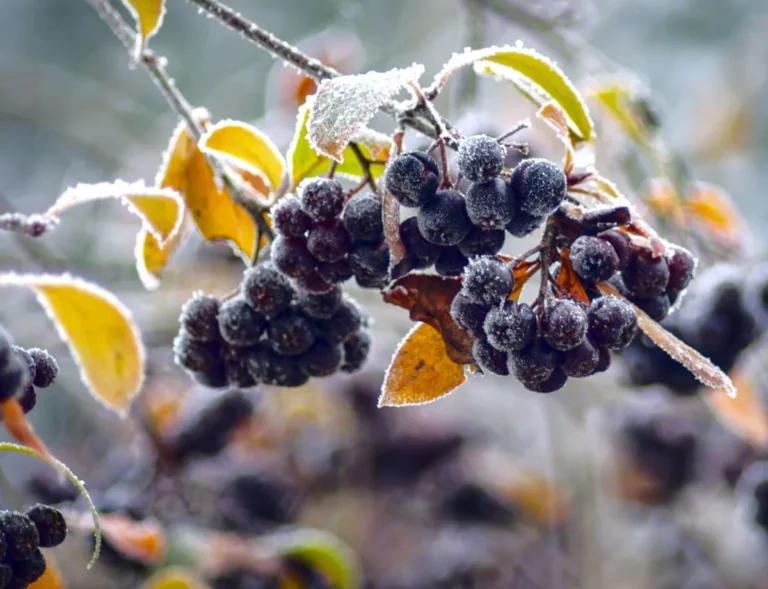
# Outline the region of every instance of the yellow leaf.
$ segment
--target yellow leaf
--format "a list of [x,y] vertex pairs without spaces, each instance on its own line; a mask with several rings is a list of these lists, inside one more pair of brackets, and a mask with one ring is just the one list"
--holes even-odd
[[36,581],[29,585],[29,589],[66,589],[66,584],[63,577],[56,560],[50,552],[46,552],[45,556],[46,564],[46,568],[42,576]]
[[187,237],[191,230],[191,222],[185,221],[179,231],[170,239],[161,245],[156,238],[145,229],[141,230],[137,236],[135,250],[135,256],[137,272],[142,283],[147,290],[156,290],[160,284],[160,278],[172,255],[183,240]]
[[205,152],[217,155],[239,167],[258,175],[262,175],[268,182],[271,188],[275,190],[280,186],[286,166],[284,158],[269,137],[254,127],[243,122],[227,120],[218,123],[209,129],[201,139],[200,146]]
[[146,46],[147,40],[158,31],[161,25],[165,12],[165,0],[122,0],[136,20],[139,34],[135,57],[137,62]]
[[691,192],[685,200],[685,205],[690,218],[711,236],[731,246],[738,246],[743,240],[745,227],[741,216],[729,197],[721,188],[702,182],[698,182],[693,187]]
[[[287,155],[292,189],[297,186],[303,179],[326,174],[331,167],[332,159],[326,156],[317,154],[311,146],[307,134],[307,125],[311,108],[315,103],[311,96],[298,110],[296,130]],[[391,151],[391,141],[389,137],[369,130],[365,130],[357,135],[352,140],[357,143],[365,157],[375,163],[371,167],[371,175],[375,178],[380,177],[383,173]],[[335,173],[339,175],[357,179],[364,177],[365,173],[360,164],[352,148],[348,146],[344,149],[342,161],[336,166]]]
[[181,567],[173,566],[162,570],[151,577],[142,587],[142,589],[207,589],[208,585],[198,578],[191,572]]
[[628,136],[639,144],[648,144],[652,137],[653,131],[646,122],[640,109],[638,101],[640,97],[636,81],[630,79],[614,76],[605,78],[593,83],[586,91],[588,97],[593,98],[619,125]]
[[164,531],[156,520],[150,518],[140,521],[136,521],[124,515],[117,513],[110,513],[101,515],[100,522],[103,535],[116,550],[123,554],[150,566],[156,566],[161,562],[166,550],[166,541]]
[[425,323],[418,323],[407,335],[399,346],[387,371],[378,406],[400,406],[429,403],[451,392],[466,380],[463,367],[449,359],[441,333]]
[[9,273],[0,275],[0,286],[22,286],[33,290],[80,367],[81,378],[93,395],[106,406],[123,415],[127,410],[133,397],[141,389],[145,372],[145,352],[138,330],[128,310],[109,292],[88,282],[65,275],[22,275]]

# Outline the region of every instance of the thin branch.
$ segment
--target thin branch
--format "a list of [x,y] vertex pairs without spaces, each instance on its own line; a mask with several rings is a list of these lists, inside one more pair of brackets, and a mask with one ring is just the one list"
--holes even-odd
[[57,219],[36,214],[30,215],[26,215],[19,213],[5,213],[0,216],[0,230],[9,231],[33,237],[38,237],[57,226]]
[[376,184],[373,178],[370,168],[370,162],[356,143],[350,143],[350,147],[355,154],[362,167],[365,174],[367,181],[374,193],[378,192],[377,191]]

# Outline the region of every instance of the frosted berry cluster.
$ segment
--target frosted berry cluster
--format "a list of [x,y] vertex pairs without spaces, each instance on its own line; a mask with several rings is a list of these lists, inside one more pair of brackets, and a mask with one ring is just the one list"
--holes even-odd
[[47,351],[37,348],[25,349],[17,346],[13,346],[10,339],[0,327],[0,402],[17,396],[17,398],[25,413],[29,412],[35,407],[37,400],[36,388],[47,388],[53,384],[58,374],[59,369],[56,361]]

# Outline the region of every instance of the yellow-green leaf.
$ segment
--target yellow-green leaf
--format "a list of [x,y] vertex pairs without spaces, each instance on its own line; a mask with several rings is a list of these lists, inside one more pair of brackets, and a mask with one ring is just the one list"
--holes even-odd
[[123,0],[123,2],[135,18],[137,24],[138,34],[136,53],[135,57],[138,60],[146,46],[148,39],[158,31],[161,25],[165,12],[165,0]]
[[425,323],[418,323],[413,327],[400,344],[394,355],[386,374],[378,406],[403,406],[429,403],[450,393],[466,380],[463,366],[452,361],[448,355],[442,336],[436,329]]
[[218,123],[209,129],[200,141],[200,147],[204,151],[225,159],[237,166],[263,177],[267,180],[271,188],[275,190],[280,186],[286,166],[283,156],[268,136],[253,126],[238,121],[226,120]]
[[168,567],[153,575],[142,587],[142,589],[207,589],[208,585],[187,569],[180,567]]
[[620,126],[625,133],[638,143],[644,144],[648,142],[650,133],[633,107],[633,92],[626,82],[614,79],[612,80],[605,80],[594,84],[587,92],[587,96],[595,99]]
[[125,415],[132,399],[140,391],[145,375],[145,352],[138,329],[129,311],[109,292],[100,287],[68,275],[28,275],[8,273],[0,275],[0,286],[19,286],[31,289],[48,314],[54,325],[80,367],[81,378],[95,398],[121,415]]

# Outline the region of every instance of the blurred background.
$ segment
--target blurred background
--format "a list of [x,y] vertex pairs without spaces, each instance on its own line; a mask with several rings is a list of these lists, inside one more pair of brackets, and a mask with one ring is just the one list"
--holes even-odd
[[[102,509],[138,520],[151,514],[167,527],[169,545],[189,553],[208,545],[207,530],[227,530],[265,538],[287,529],[324,529],[347,543],[360,560],[365,588],[535,587],[650,588],[768,587],[767,535],[755,521],[755,486],[760,480],[761,449],[721,429],[695,394],[676,395],[659,376],[638,376],[637,363],[617,361],[608,373],[571,384],[555,396],[538,396],[521,389],[513,379],[472,378],[455,393],[426,408],[374,410],[379,387],[393,350],[411,325],[404,310],[385,306],[377,292],[349,288],[374,317],[374,353],[363,375],[313,383],[300,391],[260,391],[246,398],[254,413],[239,425],[237,443],[212,456],[166,461],[162,437],[212,401],[174,366],[170,349],[181,305],[195,289],[221,295],[238,285],[243,267],[227,247],[191,240],[175,255],[158,292],[144,291],[134,269],[133,246],[138,224],[120,205],[106,201],[72,211],[56,231],[38,240],[0,232],[0,271],[69,271],[113,290],[135,315],[150,352],[148,385],[128,421],[122,421],[90,399],[68,354],[32,297],[14,289],[0,293],[0,321],[21,346],[48,348],[59,360],[62,374],[29,417],[42,436],[88,485]],[[702,249],[701,274],[716,263],[734,262],[731,283],[745,281],[764,256],[762,230],[768,218],[764,188],[768,182],[768,82],[768,5],[762,0],[524,1],[514,0],[285,0],[277,2],[229,0],[229,4],[267,29],[348,73],[424,63],[428,80],[455,50],[522,41],[556,60],[582,91],[611,75],[633,80],[658,117],[664,150],[685,163],[687,177],[721,186],[744,217],[739,251]],[[68,187],[78,182],[153,179],[177,120],[143,71],[130,68],[126,52],[86,2],[54,0],[3,0],[0,9],[0,212],[41,213]],[[151,43],[188,99],[220,118],[251,121],[286,149],[293,133],[299,77],[181,0],[169,0],[164,26]],[[437,103],[442,113],[465,133],[507,130],[536,110],[510,86],[457,75]],[[597,165],[639,203],[645,202],[650,179],[658,175],[646,156],[595,103],[591,103],[601,140]],[[63,545],[59,560],[71,587],[138,587],[156,566],[115,550],[92,574],[83,572],[90,544],[81,533]],[[38,464],[7,455],[0,495],[6,505],[68,499]],[[559,159],[561,149],[539,122],[521,136],[537,154]],[[237,564],[203,574],[215,589],[251,587]],[[531,244],[507,239],[506,254],[522,253]],[[381,117],[373,126],[391,133],[391,122]],[[760,338],[759,325],[743,347]]]

